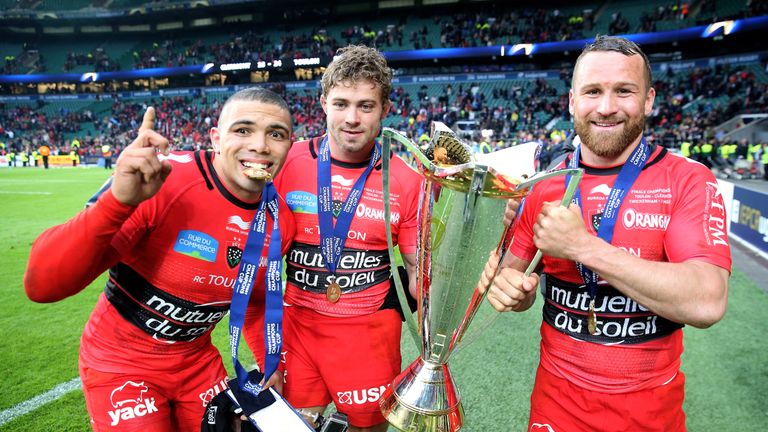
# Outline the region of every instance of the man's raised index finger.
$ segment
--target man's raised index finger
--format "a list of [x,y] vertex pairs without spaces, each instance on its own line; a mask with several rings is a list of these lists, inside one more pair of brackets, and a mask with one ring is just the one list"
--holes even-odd
[[156,113],[154,107],[148,107],[144,114],[141,126],[140,125],[139,132],[145,130],[154,130],[155,126]]

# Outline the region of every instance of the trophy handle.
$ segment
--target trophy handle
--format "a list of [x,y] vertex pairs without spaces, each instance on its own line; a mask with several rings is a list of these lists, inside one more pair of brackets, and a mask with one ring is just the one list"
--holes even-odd
[[417,349],[421,349],[421,339],[414,319],[409,307],[406,295],[409,295],[405,289],[399,275],[397,268],[391,229],[390,214],[390,173],[391,139],[394,137],[402,144],[406,145],[408,149],[414,145],[407,139],[398,139],[396,138],[402,136],[397,132],[389,128],[385,128],[382,135],[382,168],[384,211],[385,227],[391,271],[395,284],[398,300],[409,331]]

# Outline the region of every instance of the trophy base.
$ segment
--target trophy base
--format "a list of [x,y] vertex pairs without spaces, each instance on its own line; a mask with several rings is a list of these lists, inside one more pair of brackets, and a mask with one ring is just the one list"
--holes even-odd
[[380,408],[387,421],[393,426],[401,431],[414,432],[457,432],[463,424],[464,413],[459,394],[446,364],[439,364],[426,361],[420,357],[394,379],[393,383],[383,394],[380,400]]

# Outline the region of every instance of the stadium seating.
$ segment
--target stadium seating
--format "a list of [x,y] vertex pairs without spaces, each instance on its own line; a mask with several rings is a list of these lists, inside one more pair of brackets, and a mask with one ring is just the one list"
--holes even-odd
[[[190,31],[109,35],[98,38],[68,38],[48,37],[24,44],[0,41],[0,52],[7,58],[0,73],[13,74],[33,72],[70,73],[199,64],[211,61],[218,63],[334,54],[336,47],[359,42],[390,51],[459,46],[478,46],[580,38],[608,32],[619,12],[631,31],[660,31],[685,27],[724,17],[746,16],[763,11],[763,2],[701,0],[690,3],[688,13],[682,13],[683,2],[631,0],[569,4],[559,9],[516,8],[512,5],[499,5],[490,13],[481,7],[473,13],[461,12],[423,16],[418,13],[347,18],[329,22],[298,22],[290,26],[282,24],[267,28],[237,26]],[[567,95],[570,84],[568,74],[551,71],[543,78],[497,79],[486,78],[459,82],[431,75],[429,82],[396,81],[392,97],[393,108],[383,125],[403,130],[416,139],[434,119],[453,125],[463,124],[473,140],[480,140],[479,130],[493,129],[495,139],[508,144],[571,129]],[[73,137],[81,138],[87,150],[106,140],[118,149],[130,141],[142,111],[150,104],[159,108],[158,128],[180,148],[209,146],[207,134],[229,92],[208,92],[201,88],[195,97],[114,95],[98,101],[91,98],[0,102],[0,127],[6,131],[23,131],[25,136],[12,144],[18,147],[46,141],[65,152]],[[741,112],[767,112],[768,75],[764,61],[743,65],[669,70],[654,77],[660,94],[647,126],[665,145],[674,146]],[[319,103],[319,87],[297,88],[278,83],[268,84],[287,99],[294,116],[296,138],[311,136],[324,132],[324,116]],[[0,9],[28,6],[40,10],[72,10],[100,6],[116,9],[142,6],[145,2],[134,0],[94,3],[84,0],[51,0],[38,3],[0,0]],[[451,66],[445,72],[455,74],[466,72],[459,66]]]
[[[82,64],[66,68],[68,52],[86,55],[101,47],[109,58],[108,64],[99,66],[99,70],[121,70],[163,66],[262,59],[303,57],[332,54],[338,47],[351,43],[365,43],[386,51],[392,51],[451,46],[478,46],[577,39],[597,34],[671,30],[727,17],[741,17],[762,11],[755,1],[747,4],[746,0],[711,2],[691,2],[690,13],[682,20],[680,9],[686,2],[631,0],[594,3],[583,2],[558,9],[521,9],[508,5],[500,5],[489,14],[482,10],[468,14],[461,13],[438,17],[421,17],[415,14],[361,19],[356,17],[325,24],[316,22],[297,23],[289,29],[256,29],[252,26],[232,34],[228,28],[177,33],[160,33],[149,36],[134,35],[128,42],[124,36],[114,40],[94,42],[48,38],[38,44],[43,63],[33,70],[84,72],[95,70],[93,64]],[[36,4],[36,10],[78,9],[90,6],[90,0],[47,0]],[[19,46],[1,43],[0,54],[20,57]],[[185,55],[200,40],[207,51],[196,56]],[[111,8],[129,8],[138,5],[135,0],[109,3]],[[618,17],[626,22],[626,31],[617,31],[612,21]],[[17,73],[26,73],[33,69],[30,65],[18,65]],[[174,40],[167,49],[165,40]],[[253,58],[245,59],[245,53],[250,53]]]
[[[567,111],[568,79],[543,79],[485,80],[458,83],[433,77],[430,83],[395,83],[393,94],[393,109],[383,125],[403,130],[415,138],[428,128],[429,120],[441,120],[451,125],[468,120],[475,122],[477,132],[482,129],[493,129],[495,138],[511,143],[529,134],[535,137],[553,130],[567,131],[572,128]],[[136,121],[147,105],[156,106],[161,114],[157,127],[178,145],[208,146],[207,132],[218,116],[218,110],[230,93],[216,92],[200,97],[168,97],[146,96],[115,100],[68,99],[51,101],[6,102],[1,108],[0,122],[6,130],[24,130],[32,133],[26,141],[41,140],[45,134],[64,150],[73,137],[78,136],[88,145],[94,144],[93,138],[114,139],[116,147],[127,142],[137,128]],[[677,146],[687,133],[700,135],[704,129],[713,127],[738,112],[768,112],[768,77],[763,63],[753,63],[738,67],[696,68],[657,74],[655,84],[659,91],[654,115],[649,118],[649,129],[669,146]],[[294,115],[296,137],[314,136],[324,131],[324,118],[319,102],[319,89],[286,89],[281,85],[273,85],[274,89],[285,97]],[[480,140],[479,134],[470,138]]]

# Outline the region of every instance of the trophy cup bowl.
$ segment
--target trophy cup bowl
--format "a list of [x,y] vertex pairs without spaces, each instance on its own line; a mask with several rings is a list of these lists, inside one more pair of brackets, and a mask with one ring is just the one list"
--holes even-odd
[[[403,431],[458,431],[463,424],[464,412],[460,396],[448,367],[448,360],[481,304],[488,287],[477,286],[492,248],[498,247],[506,233],[502,222],[507,199],[524,197],[535,182],[557,175],[580,173],[580,170],[563,170],[547,173],[535,173],[534,162],[538,148],[538,143],[529,143],[484,155],[476,154],[444,124],[433,121],[431,141],[421,148],[397,131],[387,128],[383,130],[385,212],[391,258],[394,254],[389,230],[388,157],[394,139],[413,156],[417,170],[424,176],[418,211],[418,238],[416,260],[418,298],[417,329],[408,313],[407,320],[415,339],[419,340],[420,356],[398,376],[379,400],[382,413],[390,424]],[[399,278],[394,276],[403,305],[402,289]],[[513,171],[501,171],[511,166]]]

